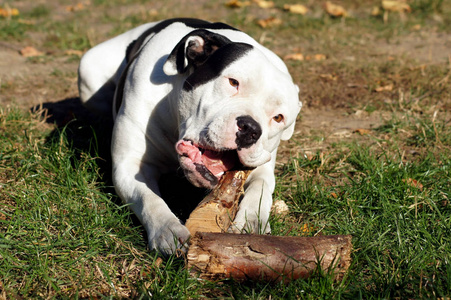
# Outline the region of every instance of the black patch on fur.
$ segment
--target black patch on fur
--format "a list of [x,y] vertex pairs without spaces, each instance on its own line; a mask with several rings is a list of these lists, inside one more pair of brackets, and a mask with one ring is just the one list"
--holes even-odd
[[[175,63],[178,74],[184,73],[191,67],[198,68],[218,49],[224,46],[224,45],[232,43],[227,37],[204,29],[199,29],[191,32],[181,39],[181,40],[173,49],[167,60]],[[204,45],[197,45],[195,41],[190,41],[185,50],[186,41],[193,36],[198,36],[202,38],[204,42]],[[188,65],[185,67],[185,56],[188,61]]]
[[189,91],[218,77],[225,68],[246,54],[249,50],[253,49],[253,46],[243,43],[230,43],[225,45],[217,50],[206,60],[204,64],[200,65],[186,80],[183,87],[184,90]]
[[121,106],[123,97],[123,91],[127,74],[130,66],[134,60],[137,56],[142,47],[144,42],[149,35],[156,34],[172,24],[180,22],[194,29],[210,29],[214,30],[225,29],[240,31],[233,27],[223,23],[211,23],[207,21],[197,19],[189,18],[175,18],[162,21],[154,26],[148,29],[129,45],[126,50],[126,59],[127,65],[122,74],[118,83],[116,90],[116,112],[118,112]]
[[148,36],[152,34],[156,34],[174,23],[182,23],[189,27],[197,29],[213,29],[211,30],[220,29],[226,29],[240,31],[233,27],[226,24],[220,22],[214,23],[198,19],[190,18],[174,18],[172,19],[164,20],[154,26],[155,27],[150,28],[143,33],[127,47],[126,56],[126,61],[129,62],[139,51],[144,42]]

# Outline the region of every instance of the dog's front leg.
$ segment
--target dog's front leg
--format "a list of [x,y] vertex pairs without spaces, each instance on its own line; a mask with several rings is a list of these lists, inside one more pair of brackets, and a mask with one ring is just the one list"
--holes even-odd
[[274,190],[275,184],[274,170],[272,162],[270,162],[257,168],[251,173],[246,183],[245,188],[244,196],[240,204],[240,206],[232,226],[232,231],[236,233],[239,232],[263,234],[270,233],[271,229],[268,221],[272,204],[272,194]]
[[185,248],[185,244],[188,239],[190,234],[186,227],[182,225],[180,221],[172,212],[160,195],[158,184],[159,173],[154,166],[139,161],[125,160],[120,163],[113,166],[113,181],[118,195],[126,202],[130,204],[130,207],[143,225],[147,233],[150,248],[155,249],[165,255],[173,254],[176,250]]

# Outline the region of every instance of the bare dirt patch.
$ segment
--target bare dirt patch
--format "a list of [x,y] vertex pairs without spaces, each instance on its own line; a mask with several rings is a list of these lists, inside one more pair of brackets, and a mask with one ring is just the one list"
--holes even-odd
[[423,31],[415,32],[403,37],[389,42],[385,41],[377,45],[377,51],[383,54],[405,57],[416,61],[423,64],[446,64],[450,58],[451,54],[451,34],[442,32],[436,32],[432,31]]

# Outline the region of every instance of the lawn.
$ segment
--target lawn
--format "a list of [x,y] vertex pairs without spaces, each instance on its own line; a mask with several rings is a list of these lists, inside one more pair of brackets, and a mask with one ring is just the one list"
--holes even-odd
[[[225,1],[167,2],[122,0],[106,1],[99,0],[74,2],[62,0],[41,1],[4,1],[0,7],[10,12],[0,18],[0,299],[31,298],[173,298],[288,299],[451,298],[451,50],[451,4],[438,0],[407,0],[411,11],[373,13],[380,1],[336,1],[347,10],[347,17],[331,16],[315,1],[298,1],[309,9],[305,16],[283,10],[285,1],[275,1],[273,8],[263,8],[256,2],[227,5]],[[190,276],[183,257],[162,258],[148,249],[144,231],[128,208],[119,200],[111,186],[109,147],[111,120],[93,115],[79,105],[76,85],[78,61],[82,53],[99,42],[142,23],[177,16],[201,17],[226,22],[247,32],[284,59],[301,91],[300,98],[304,103],[293,138],[281,145],[276,169],[277,183],[274,199],[286,201],[290,209],[286,216],[271,215],[272,235],[306,236],[350,234],[353,242],[352,264],[342,281],[335,281],[331,275],[317,270],[307,279],[284,283],[249,282],[238,284],[232,280],[216,282],[201,281]],[[27,57],[19,52],[29,45],[40,53]],[[19,15],[13,15],[11,8],[16,8]]]

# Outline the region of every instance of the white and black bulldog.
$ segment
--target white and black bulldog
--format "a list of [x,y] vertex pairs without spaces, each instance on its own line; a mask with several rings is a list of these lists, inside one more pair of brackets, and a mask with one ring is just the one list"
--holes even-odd
[[182,247],[191,234],[170,209],[162,196],[157,183],[161,175],[182,169],[187,179],[195,186],[211,189],[217,185],[225,171],[237,168],[253,168],[245,186],[245,193],[234,221],[234,229],[238,231],[257,232],[262,228],[269,233],[268,220],[272,203],[272,195],[275,185],[274,170],[277,150],[280,140],[287,140],[293,135],[296,119],[301,107],[298,97],[298,90],[282,60],[269,50],[241,31],[222,23],[214,23],[193,19],[173,19],[143,25],[100,44],[87,52],[82,58],[79,68],[79,97],[86,107],[101,113],[113,114],[115,120],[111,145],[113,172],[113,183],[118,194],[132,209],[146,229],[150,247],[167,255]]

